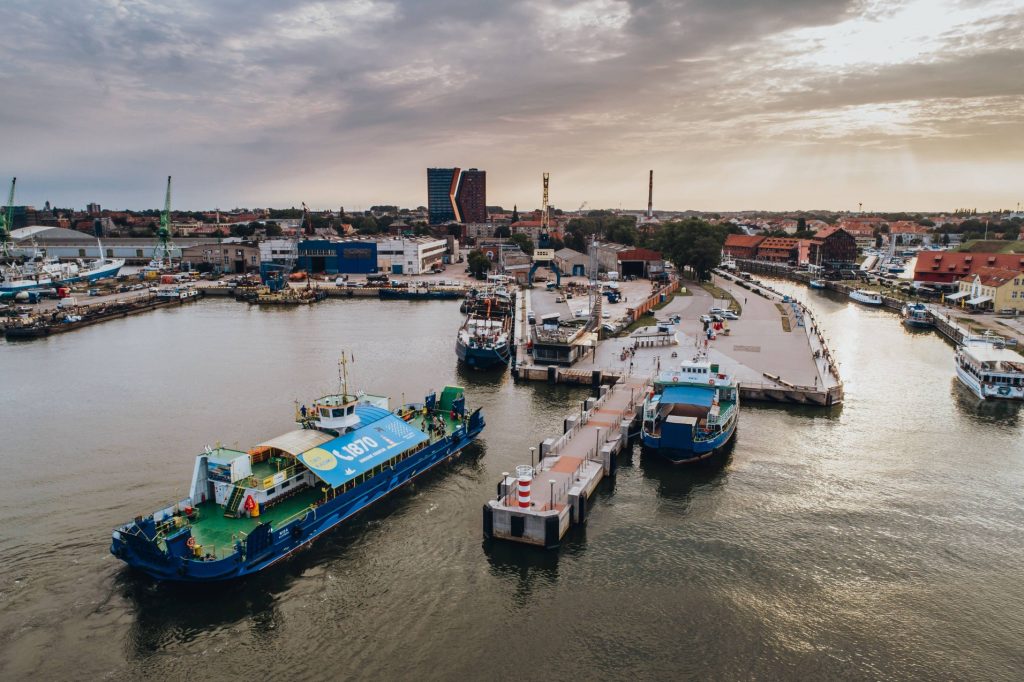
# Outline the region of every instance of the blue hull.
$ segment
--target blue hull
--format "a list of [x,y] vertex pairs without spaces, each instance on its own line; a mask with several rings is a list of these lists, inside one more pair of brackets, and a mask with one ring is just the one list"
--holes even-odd
[[729,443],[735,433],[737,421],[734,419],[729,429],[706,441],[670,441],[643,433],[641,441],[644,450],[662,457],[673,463],[693,463],[710,459]]
[[61,283],[92,282],[117,276],[122,266],[118,264],[109,264],[109,265],[99,268],[86,274],[61,280]]
[[494,349],[468,348],[457,342],[456,347],[458,357],[469,366],[478,369],[488,369],[500,366],[506,366],[509,362],[509,351],[507,345]]
[[138,569],[159,580],[196,583],[236,579],[264,570],[300,549],[308,547],[321,535],[442,463],[450,460],[476,439],[485,425],[482,413],[478,409],[462,427],[450,435],[426,447],[414,456],[399,463],[389,474],[379,474],[339,496],[307,512],[305,516],[278,528],[263,524],[252,531],[244,541],[237,544],[235,553],[217,561],[198,561],[162,552],[152,541],[122,532],[116,532],[109,551],[133,568]]

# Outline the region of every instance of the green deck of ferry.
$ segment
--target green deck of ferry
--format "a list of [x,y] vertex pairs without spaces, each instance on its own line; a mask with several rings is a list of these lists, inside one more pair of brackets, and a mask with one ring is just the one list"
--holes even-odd
[[[214,554],[219,558],[233,551],[233,543],[262,523],[268,523],[277,528],[292,520],[325,498],[320,485],[312,487],[306,487],[285,499],[261,510],[261,516],[236,518],[224,515],[224,507],[211,500],[197,505],[198,517],[192,524],[192,534],[204,554],[209,553]],[[268,461],[252,464],[253,475],[259,479],[271,476],[278,471],[278,466]],[[447,435],[462,423],[459,419],[454,421],[448,413],[436,413],[444,419]],[[408,424],[426,432],[422,414],[418,414]],[[432,438],[431,443],[438,439]]]

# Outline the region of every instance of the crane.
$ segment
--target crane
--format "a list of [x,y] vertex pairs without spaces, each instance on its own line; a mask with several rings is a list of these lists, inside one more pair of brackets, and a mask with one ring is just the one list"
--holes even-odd
[[11,254],[11,246],[10,233],[13,223],[13,205],[15,193],[16,177],[13,177],[11,182],[8,200],[5,208],[0,213],[0,257],[9,257]]
[[172,177],[168,175],[164,209],[161,214],[159,227],[157,233],[157,242],[154,248],[153,255],[150,266],[162,269],[171,267],[171,256],[174,246],[171,240],[171,199]]
[[548,206],[549,196],[549,172],[543,172],[543,187],[542,210],[542,229],[544,233],[547,233],[549,226],[549,210]]
[[312,236],[314,232],[308,207],[304,202],[302,202],[303,220],[303,231],[306,236]]

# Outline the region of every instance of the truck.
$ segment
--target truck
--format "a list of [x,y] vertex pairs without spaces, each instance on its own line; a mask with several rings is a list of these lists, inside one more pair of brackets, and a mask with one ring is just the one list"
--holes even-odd
[[59,299],[57,305],[59,309],[73,308],[78,305],[76,297],[71,296],[66,296],[66,297]]

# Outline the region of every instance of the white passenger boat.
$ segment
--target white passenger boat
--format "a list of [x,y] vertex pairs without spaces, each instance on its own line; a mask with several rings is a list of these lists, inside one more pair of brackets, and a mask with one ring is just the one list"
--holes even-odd
[[879,293],[868,290],[858,289],[849,293],[849,297],[853,300],[866,305],[877,306],[882,306],[882,298]]
[[969,339],[956,350],[956,368],[958,379],[981,399],[1001,399],[1024,400],[1024,358],[1015,352],[980,339]]

